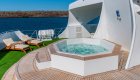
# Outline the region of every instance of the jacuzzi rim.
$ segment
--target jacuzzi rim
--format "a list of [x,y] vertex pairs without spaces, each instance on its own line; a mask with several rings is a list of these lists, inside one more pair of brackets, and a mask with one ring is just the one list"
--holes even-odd
[[[57,43],[59,43],[68,40],[68,39],[64,39],[64,40],[59,41],[53,44],[53,43],[51,47],[55,48],[53,50],[55,50],[56,53],[50,53],[55,55],[64,56],[64,57],[75,58],[75,59],[83,60],[86,61],[86,60],[97,59],[97,58],[102,58],[102,57],[116,56],[116,55],[119,55],[120,52],[120,50],[119,51],[118,50],[115,50],[115,48],[117,46],[117,47],[122,47],[119,44],[116,44],[117,43],[111,42],[112,43],[115,44],[115,46],[114,49],[112,50],[112,52],[103,52],[103,53],[99,53],[99,54],[88,54],[88,55],[80,55],[80,54],[74,54],[72,53],[72,54],[70,53],[63,52],[59,50],[57,46]],[[105,40],[105,39],[101,39],[101,40],[104,40],[110,42],[111,41]],[[90,39],[90,38],[86,38],[86,39]],[[85,38],[82,38],[82,39],[85,39]],[[93,37],[92,39],[94,39]],[[80,39],[80,38],[77,38]],[[100,39],[99,39],[100,40]],[[118,49],[118,48],[117,49]]]
[[84,55],[71,53],[60,51],[57,46],[57,43],[52,45],[54,46],[54,47],[56,51],[57,52],[61,54],[66,54],[75,56],[86,57],[99,55],[104,54],[112,53],[113,52],[107,51],[103,52],[99,52],[95,54],[93,53]]

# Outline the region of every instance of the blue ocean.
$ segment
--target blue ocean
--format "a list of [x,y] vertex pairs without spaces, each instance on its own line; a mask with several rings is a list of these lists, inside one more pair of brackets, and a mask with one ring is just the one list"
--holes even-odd
[[[63,30],[66,28],[68,20],[68,17],[48,17],[44,18],[0,18],[0,33],[2,32],[14,30],[20,30],[26,32],[24,33],[29,33],[29,31],[33,31],[32,32],[36,30],[40,30],[53,29],[58,29],[58,31],[61,27]],[[61,30],[62,31],[58,33],[60,33],[63,31]]]

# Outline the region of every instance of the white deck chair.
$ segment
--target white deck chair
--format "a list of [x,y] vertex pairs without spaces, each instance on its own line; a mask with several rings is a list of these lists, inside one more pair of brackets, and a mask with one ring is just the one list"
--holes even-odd
[[12,38],[7,38],[9,39],[3,39],[4,44],[5,43],[7,51],[8,50],[20,50],[24,52],[25,54],[26,52],[26,50],[30,49],[30,50],[32,49],[28,46],[30,45],[21,44],[23,43],[18,43],[14,42]]
[[29,37],[28,35],[24,35],[21,31],[15,31],[16,35],[20,38],[19,39],[30,45],[34,45],[40,47],[41,44],[45,45],[42,43],[43,42],[34,38]]
[[52,40],[52,39],[54,35],[54,30],[52,29],[48,29],[50,30],[40,30],[38,31],[38,35],[39,39],[44,41],[51,40]]

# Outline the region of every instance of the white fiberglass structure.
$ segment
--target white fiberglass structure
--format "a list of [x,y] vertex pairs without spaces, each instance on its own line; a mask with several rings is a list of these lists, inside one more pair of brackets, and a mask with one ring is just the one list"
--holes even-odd
[[[117,51],[113,48],[117,46],[117,45],[108,41],[104,40],[93,39],[87,38],[77,38],[75,39],[68,39],[62,40],[54,44],[53,44],[55,53],[51,54],[51,59],[52,59],[51,63],[51,67],[65,71],[76,74],[83,76],[86,76],[99,73],[105,72],[118,69],[118,57],[120,57],[116,54],[114,54],[114,51]],[[91,53],[92,54],[87,54],[82,55],[82,53],[66,52],[63,50],[62,51],[60,46],[66,45],[65,48],[66,47],[69,45],[74,45],[72,44],[83,44],[98,45],[102,46],[107,49],[107,51]],[[75,46],[76,51],[80,52],[80,50],[76,49],[76,47]],[[81,51],[85,53],[87,50],[82,49],[85,51]],[[85,49],[88,49],[88,46],[86,46],[87,48]],[[91,48],[93,49],[95,46]],[[50,51],[52,52],[51,49]],[[80,45],[82,46],[84,45]],[[64,46],[63,48],[64,49]]]
[[[140,44],[140,36],[139,38],[140,31],[139,29],[140,25],[139,20],[140,22],[140,0],[78,0],[69,5],[69,19],[67,27],[65,30],[59,37],[68,38],[89,38],[92,36],[93,32],[94,34],[93,38],[104,39],[117,43],[121,45],[122,45],[122,50],[128,51],[129,53],[129,57],[127,63],[126,68],[130,68],[137,65],[140,65],[140,60],[139,62],[140,57],[140,53],[139,55],[140,49],[139,50]],[[97,26],[97,30],[96,28]]]

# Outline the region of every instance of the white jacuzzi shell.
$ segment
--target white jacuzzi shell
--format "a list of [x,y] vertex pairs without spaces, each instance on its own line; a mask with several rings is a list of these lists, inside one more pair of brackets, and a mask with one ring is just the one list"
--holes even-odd
[[[118,59],[119,55],[116,55],[104,57],[95,59],[83,60],[78,59],[70,57],[69,57],[58,55],[54,53],[55,54],[51,54],[51,67],[65,71],[75,74],[83,76],[87,76],[90,75],[104,72],[118,69]],[[63,40],[58,42],[53,45],[55,47],[56,53],[64,54],[68,54],[66,53],[62,52],[57,48],[56,44],[60,42],[67,42],[67,44],[72,44],[83,43],[90,44],[101,45],[107,49],[110,51],[108,52],[113,52],[115,45],[114,43],[104,40],[97,39],[83,38],[79,38],[77,39],[69,39]],[[84,56],[79,55],[80,57],[84,57]],[[109,53],[105,53],[103,54],[107,54]],[[99,55],[104,55],[102,54],[101,54]],[[71,55],[70,53],[69,55]],[[91,55],[87,55],[89,56]],[[93,54],[92,56],[94,56]],[[85,58],[86,57],[87,57],[86,55]]]
[[54,55],[52,53],[51,57],[52,61],[51,62],[51,67],[65,71],[75,74],[83,76],[87,76],[90,75],[104,72],[118,69],[118,58],[117,54],[116,56],[113,56],[101,58],[91,60],[85,61],[72,58],[65,57],[56,55]]

